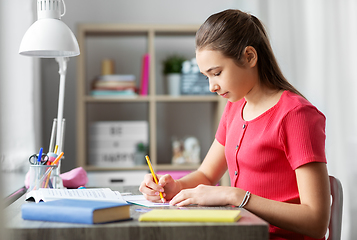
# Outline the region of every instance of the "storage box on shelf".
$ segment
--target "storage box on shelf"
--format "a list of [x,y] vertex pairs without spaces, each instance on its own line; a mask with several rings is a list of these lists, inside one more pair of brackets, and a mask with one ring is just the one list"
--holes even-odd
[[[181,170],[185,171],[197,169],[198,165],[171,165],[172,150],[171,141],[172,136],[183,137],[191,135],[196,137],[201,145],[201,160],[204,156],[213,140],[225,102],[216,95],[192,95],[170,96],[166,94],[166,84],[162,72],[162,61],[170,54],[179,53],[189,59],[194,58],[195,54],[194,40],[195,34],[199,26],[195,25],[140,25],[118,24],[79,24],[78,29],[78,39],[81,50],[81,54],[77,59],[77,165],[83,167],[88,171],[134,171],[149,170],[146,164],[138,164],[122,166],[99,166],[89,161],[90,145],[89,134],[90,126],[96,122],[109,121],[146,121],[148,125],[148,152],[155,170],[174,171]],[[133,96],[117,96],[95,97],[90,94],[92,80],[97,78],[100,72],[101,61],[106,58],[114,59],[116,64],[115,68],[117,74],[131,74],[135,76],[137,87],[141,86],[143,66],[143,58],[144,54],[149,54],[149,63],[148,94]]]

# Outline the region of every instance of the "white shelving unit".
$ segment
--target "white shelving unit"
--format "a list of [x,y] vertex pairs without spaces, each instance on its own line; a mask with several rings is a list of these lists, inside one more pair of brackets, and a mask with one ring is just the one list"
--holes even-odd
[[[171,136],[176,135],[194,135],[201,142],[201,158],[203,158],[213,140],[218,123],[225,104],[224,100],[215,95],[197,95],[193,96],[183,95],[176,97],[166,95],[161,63],[164,58],[171,54],[176,53],[183,55],[189,59],[195,56],[194,41],[195,33],[199,26],[195,25],[145,25],[111,24],[79,24],[78,29],[78,37],[81,53],[77,60],[77,165],[82,167],[88,171],[121,171],[148,170],[147,164],[128,168],[117,167],[113,168],[106,168],[90,165],[88,161],[88,137],[89,123],[97,121],[145,120],[149,122],[149,155],[155,170],[196,170],[198,165],[171,165]],[[91,81],[100,73],[100,63],[103,58],[114,58],[116,65],[116,72],[126,74],[135,74],[139,82],[141,73],[142,56],[146,53],[150,54],[149,94],[145,96],[112,98],[101,98],[93,97],[89,95]],[[221,181],[221,185],[229,185],[227,176]]]

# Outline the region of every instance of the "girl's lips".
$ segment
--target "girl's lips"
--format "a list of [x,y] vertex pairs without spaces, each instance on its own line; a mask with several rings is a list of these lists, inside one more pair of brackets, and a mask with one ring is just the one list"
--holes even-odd
[[226,98],[228,93],[229,92],[225,92],[225,93],[219,95],[222,96],[224,98]]

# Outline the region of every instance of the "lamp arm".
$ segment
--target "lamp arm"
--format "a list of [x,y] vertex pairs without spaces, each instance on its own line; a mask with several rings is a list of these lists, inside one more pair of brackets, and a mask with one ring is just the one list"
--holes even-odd
[[62,139],[64,134],[62,127],[63,127],[63,113],[64,105],[65,85],[65,80],[67,69],[67,63],[69,59],[68,57],[57,57],[56,60],[58,62],[59,66],[60,81],[59,86],[58,110],[57,117],[57,122],[56,141],[56,145],[58,145],[58,153],[62,152],[63,148],[62,143],[64,143],[64,139]]

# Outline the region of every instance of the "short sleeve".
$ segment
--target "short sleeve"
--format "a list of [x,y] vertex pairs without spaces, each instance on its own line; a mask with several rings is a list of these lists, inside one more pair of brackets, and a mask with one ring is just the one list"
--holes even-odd
[[226,105],[223,113],[219,123],[218,129],[217,129],[215,137],[218,142],[222,145],[225,146],[226,140],[227,122],[227,117],[229,109],[229,101]]
[[324,115],[313,106],[308,106],[299,106],[287,113],[283,120],[281,125],[280,138],[284,148],[286,156],[293,170],[299,167],[310,162],[322,162],[326,163],[325,148],[325,141],[326,137],[325,132],[325,125],[326,119]]

